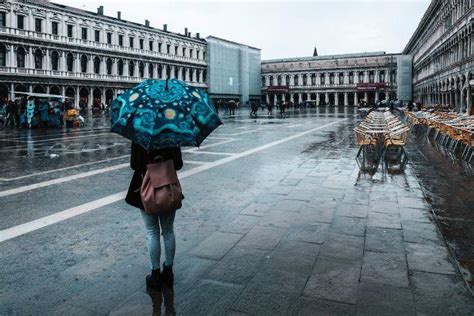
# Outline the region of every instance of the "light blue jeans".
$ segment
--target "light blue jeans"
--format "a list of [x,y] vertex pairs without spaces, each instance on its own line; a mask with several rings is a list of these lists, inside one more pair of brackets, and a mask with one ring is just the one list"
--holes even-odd
[[152,270],[160,269],[161,246],[160,239],[160,225],[164,242],[165,254],[166,259],[164,263],[168,266],[173,265],[175,254],[176,244],[173,226],[175,216],[175,212],[169,213],[165,215],[148,214],[143,211],[141,211],[142,216],[144,221],[147,235],[148,247],[149,254],[151,261],[151,266]]

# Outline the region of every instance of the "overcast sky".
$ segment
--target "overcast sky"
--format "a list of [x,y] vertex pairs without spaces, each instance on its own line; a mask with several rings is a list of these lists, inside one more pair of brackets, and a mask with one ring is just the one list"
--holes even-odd
[[262,49],[262,59],[311,56],[315,45],[320,55],[376,51],[385,51],[389,53],[401,52],[416,28],[431,0],[340,0],[272,1],[268,0],[246,1],[160,0],[55,0],[54,2],[94,11],[103,4],[106,15],[115,16],[117,11],[122,11],[122,18],[128,20],[141,23],[146,19],[150,20],[153,26],[161,28],[164,23],[168,24],[168,30],[184,34],[184,27],[188,27],[194,36],[197,31],[203,36],[211,35],[242,43]]

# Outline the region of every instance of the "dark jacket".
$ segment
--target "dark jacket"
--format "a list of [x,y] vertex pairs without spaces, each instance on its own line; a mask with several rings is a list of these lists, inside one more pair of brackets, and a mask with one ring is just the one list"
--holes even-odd
[[140,146],[132,143],[130,165],[134,172],[125,201],[130,205],[143,210],[143,206],[140,195],[140,188],[142,184],[143,177],[146,171],[146,165],[152,162],[156,156],[161,156],[165,160],[173,160],[176,171],[182,169],[183,165],[181,150],[179,147],[159,150],[150,152],[148,152]]

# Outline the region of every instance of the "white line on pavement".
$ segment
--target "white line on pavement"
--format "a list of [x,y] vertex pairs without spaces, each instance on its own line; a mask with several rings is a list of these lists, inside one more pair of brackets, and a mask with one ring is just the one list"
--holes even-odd
[[61,168],[42,172],[35,173],[27,175],[11,178],[0,178],[0,181],[4,181],[7,182],[22,179],[31,177],[41,175],[57,172],[72,169],[90,165],[98,164],[100,163],[112,161],[125,158],[130,157],[130,155],[123,155],[125,156],[121,156],[103,160],[95,161],[87,163]]
[[196,150],[189,150],[191,151],[186,151],[187,153],[196,154],[200,154],[215,155],[230,156],[235,155],[235,153],[217,152],[204,151]]
[[79,174],[68,176],[46,181],[33,184],[12,189],[3,191],[0,192],[0,197],[3,197],[24,192],[44,187],[48,186],[62,183],[87,177],[112,171],[124,168],[130,165],[129,163],[126,163],[113,166],[95,170]]
[[[122,200],[126,194],[126,190],[118,193],[68,209],[51,215],[16,226],[0,231],[0,243],[45,227],[65,220],[91,211],[99,208]],[[324,128],[340,123],[347,119],[342,119],[334,122],[293,135],[240,153],[188,170],[179,173],[179,177],[183,179],[202,172],[225,164],[233,161],[281,144],[303,136]]]
[[188,160],[184,160],[183,163],[185,164],[189,164],[204,165],[208,163],[209,162],[199,161],[194,161]]

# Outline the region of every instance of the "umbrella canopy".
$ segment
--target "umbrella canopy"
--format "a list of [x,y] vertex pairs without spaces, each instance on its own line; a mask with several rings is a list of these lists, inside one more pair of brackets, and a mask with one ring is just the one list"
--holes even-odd
[[165,148],[187,146],[199,146],[208,135],[216,128],[222,124],[208,95],[201,89],[189,86],[182,81],[174,80],[155,80],[149,79],[127,91],[112,102],[111,109],[111,131],[127,138],[149,151]]

